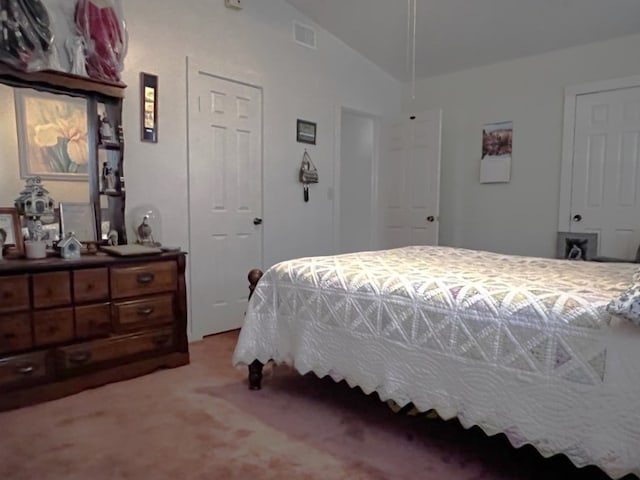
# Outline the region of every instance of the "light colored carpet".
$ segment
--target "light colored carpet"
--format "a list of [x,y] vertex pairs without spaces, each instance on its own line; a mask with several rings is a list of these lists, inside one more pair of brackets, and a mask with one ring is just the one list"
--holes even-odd
[[530,446],[515,451],[502,436],[488,438],[477,429],[465,430],[455,421],[447,422],[395,415],[375,395],[367,396],[357,389],[312,375],[300,376],[286,367],[266,368],[263,391],[251,392],[246,388],[246,371],[234,369],[229,362],[238,332],[231,332],[191,345],[191,365],[109,385],[55,401],[0,414],[0,480],[38,479],[92,480],[121,479],[279,479],[327,480],[332,479],[375,480],[390,479],[606,479],[597,468],[576,469],[562,456],[544,460]]

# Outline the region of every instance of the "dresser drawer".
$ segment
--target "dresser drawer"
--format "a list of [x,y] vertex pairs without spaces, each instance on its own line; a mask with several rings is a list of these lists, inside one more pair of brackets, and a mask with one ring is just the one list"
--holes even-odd
[[30,309],[29,300],[28,275],[15,275],[17,276],[0,277],[0,313],[3,313]]
[[30,348],[33,344],[32,339],[31,318],[28,313],[15,314],[0,316],[0,353],[11,352]]
[[80,306],[75,308],[75,316],[76,338],[87,338],[108,336],[111,331],[111,311],[109,302],[103,304]]
[[47,367],[47,352],[35,352],[27,354],[19,355],[10,357],[0,358],[0,391],[42,382],[48,379],[50,375],[49,369]]
[[130,266],[112,268],[110,278],[111,294],[112,298],[123,298],[148,294],[172,291],[177,288],[177,266],[175,262],[171,261],[165,261],[163,262],[152,262],[145,264]]
[[74,330],[73,307],[37,311],[33,313],[34,342],[36,346],[48,345],[72,340],[74,336]]
[[117,330],[123,330],[140,328],[145,326],[160,325],[173,322],[174,316],[174,294],[165,294],[134,300],[117,302],[112,305],[113,312],[114,326]]
[[164,352],[173,348],[174,342],[173,328],[164,328],[144,333],[115,337],[58,348],[57,361],[58,367],[64,371],[69,371],[118,359],[124,359],[137,355]]
[[33,275],[33,304],[34,308],[40,308],[56,306],[67,305],[71,303],[70,275],[69,272],[52,272],[50,273],[41,273]]
[[108,268],[94,268],[96,269],[77,270],[73,272],[73,281],[74,300],[76,303],[87,302],[106,301],[109,297]]

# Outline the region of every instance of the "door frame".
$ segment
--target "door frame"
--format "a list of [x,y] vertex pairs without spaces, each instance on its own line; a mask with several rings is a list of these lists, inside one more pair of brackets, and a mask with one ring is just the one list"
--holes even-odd
[[640,75],[625,77],[581,84],[566,87],[564,101],[563,143],[562,150],[558,227],[558,231],[571,231],[571,204],[573,169],[575,130],[575,116],[578,96],[637,87],[640,87]]
[[344,105],[335,106],[334,153],[333,180],[333,231],[334,235],[333,244],[334,253],[340,252],[340,242],[341,234],[340,223],[341,201],[340,197],[341,185],[341,172],[342,160],[341,156],[342,128],[342,114],[345,112],[368,118],[373,121],[373,142],[372,149],[371,182],[370,235],[369,249],[374,250],[378,249],[380,244],[379,237],[379,223],[378,212],[379,194],[378,189],[381,125],[382,119],[377,115]]
[[[190,154],[190,116],[191,94],[198,90],[194,84],[195,79],[202,72],[215,78],[240,84],[259,89],[261,93],[261,116],[260,120],[261,140],[259,149],[262,175],[260,180],[261,188],[261,195],[262,217],[264,218],[264,103],[265,90],[263,86],[263,77],[250,69],[208,59],[201,63],[197,57],[187,56],[185,65],[186,83],[186,113],[187,203],[188,248],[191,252],[192,232],[191,216],[192,208]],[[198,341],[204,338],[201,326],[197,324],[191,313],[193,300],[190,289],[193,255],[187,255],[187,273],[186,277],[187,289],[187,300],[189,315],[187,332],[189,342]],[[264,226],[261,231],[260,248],[260,265],[255,266],[264,270]]]

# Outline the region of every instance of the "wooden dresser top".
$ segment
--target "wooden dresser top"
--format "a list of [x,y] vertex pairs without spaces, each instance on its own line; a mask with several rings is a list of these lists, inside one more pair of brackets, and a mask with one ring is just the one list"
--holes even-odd
[[57,257],[49,257],[45,259],[38,260],[24,259],[8,259],[0,260],[0,275],[14,274],[19,273],[74,269],[90,268],[104,266],[113,266],[125,264],[139,263],[177,259],[187,254],[181,250],[180,252],[170,252],[152,255],[121,257],[113,256],[100,252],[90,255],[83,255],[80,259],[74,260],[67,260]]

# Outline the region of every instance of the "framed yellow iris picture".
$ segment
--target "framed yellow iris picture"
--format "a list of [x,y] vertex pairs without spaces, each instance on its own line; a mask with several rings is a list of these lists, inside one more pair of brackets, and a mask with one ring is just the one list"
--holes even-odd
[[88,164],[89,154],[87,134],[88,129],[87,100],[82,98],[27,89],[15,88],[15,97],[17,133],[21,177],[39,176],[44,179],[61,180],[86,180],[88,176]]

